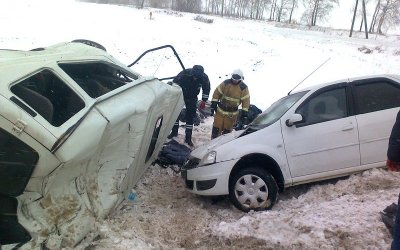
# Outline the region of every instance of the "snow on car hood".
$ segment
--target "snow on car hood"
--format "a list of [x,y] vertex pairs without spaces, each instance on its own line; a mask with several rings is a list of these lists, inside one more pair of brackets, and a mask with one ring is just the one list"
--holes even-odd
[[242,134],[244,130],[239,130],[241,131],[234,131],[230,133],[220,136],[212,140],[207,143],[202,145],[191,152],[191,157],[195,157],[196,158],[201,159],[209,152],[217,148],[222,145],[227,143],[233,140]]

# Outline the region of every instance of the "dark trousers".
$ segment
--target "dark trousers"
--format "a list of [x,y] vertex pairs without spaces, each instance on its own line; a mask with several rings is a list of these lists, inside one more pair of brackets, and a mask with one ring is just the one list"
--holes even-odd
[[391,247],[391,250],[400,250],[400,206],[399,208],[400,202],[400,195],[399,193],[398,207],[396,215],[395,223],[394,228],[394,232],[393,239]]
[[[186,133],[187,137],[191,138],[193,127],[194,119],[196,115],[197,105],[197,99],[184,99],[185,104],[186,108],[186,114],[185,118],[186,122]],[[173,133],[177,135],[179,126],[179,117],[178,117],[173,128]]]
[[185,99],[186,113],[186,123],[187,125],[191,125],[193,126],[194,119],[196,115],[197,103],[197,99]]

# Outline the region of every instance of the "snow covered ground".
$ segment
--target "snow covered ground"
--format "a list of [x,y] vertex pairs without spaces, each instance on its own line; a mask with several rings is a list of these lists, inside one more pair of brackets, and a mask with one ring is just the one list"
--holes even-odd
[[[105,221],[98,224],[99,237],[94,241],[89,240],[82,243],[80,247],[92,246],[96,249],[216,249],[240,249],[244,248],[255,249],[388,249],[391,239],[388,231],[380,219],[379,214],[386,206],[395,201],[400,188],[399,174],[376,169],[338,180],[318,183],[288,189],[281,195],[278,203],[269,211],[244,214],[233,207],[226,198],[214,199],[192,195],[185,190],[183,180],[170,169],[164,169],[156,165],[150,168],[136,188],[138,195],[137,201],[125,203]],[[195,144],[201,144],[208,140],[212,120],[208,119],[196,129]],[[184,138],[184,132],[181,128],[178,140],[182,142]]]
[[[263,212],[252,212],[245,214],[234,208],[227,198],[213,199],[194,195],[186,191],[181,177],[170,169],[164,169],[156,165],[148,170],[136,188],[138,199],[133,202],[126,202],[106,220],[98,223],[97,238],[82,242],[79,248],[91,247],[91,249],[361,249],[389,249],[391,238],[387,229],[380,219],[379,212],[396,200],[400,189],[400,174],[378,169],[364,172],[347,178],[290,188],[280,195],[279,201],[271,210]],[[195,129],[195,144],[201,144],[208,140],[211,130],[212,119],[209,118]],[[178,140],[183,143],[185,130],[180,128]]]
[[[72,1],[26,0],[1,0],[0,5],[0,48],[17,49],[30,49],[82,38],[95,41],[105,46],[109,52],[122,62],[129,64],[145,50],[167,44],[174,46],[187,68],[197,64],[203,65],[211,80],[212,90],[235,68],[242,68],[251,93],[251,103],[264,110],[275,100],[285,95],[323,62],[328,62],[303,82],[299,87],[356,76],[376,74],[399,74],[400,64],[400,36],[371,36],[369,40],[364,39],[362,34],[355,34],[356,38],[348,38],[348,32],[323,29],[319,31],[310,30],[306,27],[280,27],[268,22],[222,18],[213,16],[214,24],[208,24],[195,21],[193,14],[153,9],[153,20],[149,19],[149,9],[142,10],[126,7],[80,3]],[[225,249],[388,249],[391,241],[390,234],[380,219],[379,212],[396,200],[400,189],[400,174],[380,169],[373,170],[339,180],[291,188],[281,195],[278,203],[269,211],[244,214],[236,209],[225,199],[213,199],[193,195],[185,190],[183,180],[172,170],[154,166],[147,171],[137,187],[138,199],[132,203],[124,203],[107,220],[98,222],[98,228],[77,248],[105,249]],[[179,66],[169,54],[160,54],[133,68],[144,75],[171,76],[179,72]],[[208,119],[194,131],[194,144],[200,145],[210,139],[212,119]],[[183,128],[178,139],[183,142]]]

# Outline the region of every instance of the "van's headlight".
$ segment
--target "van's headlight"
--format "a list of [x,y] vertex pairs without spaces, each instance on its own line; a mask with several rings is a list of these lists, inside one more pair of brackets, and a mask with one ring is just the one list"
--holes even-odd
[[217,155],[216,151],[211,151],[205,155],[201,161],[199,165],[199,166],[203,166],[215,163],[216,161],[216,155]]

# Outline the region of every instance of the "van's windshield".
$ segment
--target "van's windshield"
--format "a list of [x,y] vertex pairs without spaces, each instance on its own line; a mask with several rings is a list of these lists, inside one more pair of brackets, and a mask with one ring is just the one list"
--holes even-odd
[[266,127],[274,123],[282,117],[287,111],[289,109],[302,97],[307,93],[307,91],[303,91],[303,92],[296,93],[282,98],[280,99],[274,103],[254,120],[248,127],[253,130],[258,130],[262,128]]

